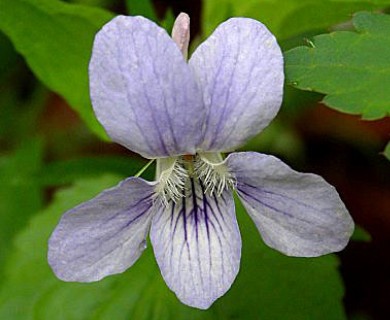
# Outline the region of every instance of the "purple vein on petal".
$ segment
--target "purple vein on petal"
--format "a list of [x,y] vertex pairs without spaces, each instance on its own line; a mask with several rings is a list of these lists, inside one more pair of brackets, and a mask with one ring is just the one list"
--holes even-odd
[[[159,126],[157,121],[155,117],[156,110],[155,109],[151,103],[147,90],[143,90],[146,101],[150,109],[150,114],[152,118],[153,123],[158,135],[160,146],[168,156],[169,153],[166,146],[164,141],[163,140]],[[144,74],[143,72],[139,72],[140,78],[144,81],[145,81]],[[134,35],[132,32],[131,34],[132,41],[135,45],[135,40]],[[136,54],[137,59],[139,59],[138,50],[134,50],[135,56]],[[147,40],[148,45],[150,45],[148,39]],[[154,67],[152,63],[152,68]],[[137,119],[137,114],[136,117]]]
[[[286,212],[286,211],[277,208],[261,200],[260,201],[260,196],[256,197],[249,193],[242,190],[242,186],[239,190],[240,191],[238,192],[245,196],[243,197],[249,198],[270,209],[276,212],[282,213],[284,215],[295,220],[300,221],[308,225],[310,225],[313,223],[310,221],[296,216]],[[280,194],[270,191],[264,190],[264,189],[249,185],[250,184],[241,184],[257,190],[263,193],[263,197],[267,194],[271,195],[275,195],[289,200],[308,209],[316,211],[318,211],[318,209],[314,207],[300,201],[294,198],[293,198]],[[317,227],[325,230],[329,228],[326,226],[318,225]],[[268,199],[275,200],[271,198],[270,198]]]
[[[116,54],[117,58],[116,60],[118,68],[120,71],[120,76],[122,80],[123,83],[126,83],[126,78],[125,80],[124,74],[126,74],[126,72],[122,67],[119,61],[123,61],[122,60],[120,56],[121,50],[116,50]],[[139,125],[140,122],[136,113],[134,111],[133,113],[136,120],[134,123],[139,131],[139,132],[143,132],[143,128]],[[155,147],[144,137],[146,136],[142,136],[144,142],[148,147],[149,149],[154,151],[155,153]],[[132,111],[130,102],[131,100],[129,96],[129,93],[126,89],[126,96],[127,102],[129,106],[128,111],[130,112]],[[132,40],[134,47],[136,47],[135,42],[135,40],[133,34],[131,34]],[[118,44],[119,38],[117,38],[115,42],[116,46],[116,47],[121,48]],[[118,24],[116,27],[117,32],[120,33],[120,29]],[[137,51],[138,50],[134,50],[135,54],[138,59]]]
[[[172,120],[169,112],[167,107],[166,100],[167,102],[166,96],[166,92],[167,91],[163,90],[163,87],[160,82],[160,87],[164,98],[162,102],[165,110],[165,112],[163,113],[166,117],[167,121],[169,125],[168,126],[169,129],[176,149],[178,148],[178,144],[173,129]],[[156,79],[158,79],[160,80],[158,76],[157,78],[157,73],[155,69],[155,65],[153,63],[151,66]],[[149,50],[152,50],[150,44],[149,39],[148,37],[147,42]],[[161,135],[161,133],[159,130],[159,136]],[[165,45],[165,49],[167,46],[168,45]],[[149,97],[148,99],[148,104],[149,102]],[[158,130],[160,129],[157,127]],[[165,147],[164,150],[166,149]]]
[[[139,214],[135,217],[129,221],[126,222],[123,226],[119,228],[117,232],[108,236],[99,239],[99,243],[97,241],[95,246],[91,248],[89,248],[89,251],[82,254],[73,258],[73,260],[77,260],[87,255],[91,252],[95,251],[100,247],[101,243],[108,241],[118,236],[118,234],[122,233],[122,232],[126,231],[126,229],[130,227],[132,223],[133,223],[146,214],[150,208],[146,208]],[[114,248],[109,251],[105,254],[105,256],[117,249],[115,246]],[[96,260],[95,262],[92,264],[96,264]],[[104,257],[103,255],[102,260]],[[120,214],[122,213],[121,211]]]
[[[231,110],[227,108],[228,101],[229,101],[232,88],[232,84],[233,84],[236,73],[237,65],[237,61],[241,51],[240,48],[240,38],[239,36],[237,37],[238,41],[238,49],[235,54],[234,59],[234,65],[230,75],[229,81],[227,86],[228,88],[224,103],[221,111],[219,117],[218,122],[214,131],[214,137],[212,141],[211,140],[210,148],[213,148],[217,139],[220,137],[218,137],[221,127],[222,123],[225,119],[225,114]],[[240,32],[240,28],[237,28],[238,32],[239,35]],[[225,53],[225,46],[223,50]]]
[[[168,285],[184,303],[204,309],[225,292],[230,286],[238,270],[241,244],[238,228],[235,220],[233,199],[228,203],[218,197],[219,206],[216,205],[214,197],[204,193],[205,189],[202,181],[192,176],[188,181],[185,191],[185,197],[181,198],[182,203],[176,206],[172,216],[171,206],[164,220],[152,222],[151,237],[157,260],[164,278]],[[225,220],[231,222],[227,228],[222,221],[221,215],[227,215]],[[175,224],[177,220],[176,229]]]
[[276,208],[270,205],[265,203],[256,197],[249,193],[240,189],[239,192],[240,193],[245,196],[242,198],[249,198],[270,209],[276,212],[282,213],[282,214],[287,216],[291,218],[295,218],[295,217],[288,213],[282,210]]

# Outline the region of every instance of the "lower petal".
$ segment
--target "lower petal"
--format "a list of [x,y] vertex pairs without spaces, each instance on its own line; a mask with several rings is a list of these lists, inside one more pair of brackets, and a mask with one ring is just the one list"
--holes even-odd
[[220,196],[210,196],[205,194],[202,182],[190,179],[186,197],[180,199],[177,203],[170,201],[166,209],[156,213],[153,219],[150,235],[156,258],[165,281],[183,303],[201,309],[206,309],[229,289],[238,272],[241,252],[241,239],[235,215],[235,208],[231,192],[226,191]]
[[151,211],[154,185],[139,178],[130,178],[121,182],[118,186],[104,191],[96,197],[66,212],[63,216],[50,238],[48,256],[49,263],[57,277],[65,281],[91,282],[99,280],[108,275],[121,273],[131,266],[139,257],[146,247],[146,238],[152,215]]
[[334,187],[328,184],[324,179],[317,175],[297,172],[293,170],[277,158],[252,152],[231,154],[227,159],[226,163],[237,181],[237,191],[245,207],[255,223],[263,239],[269,246],[290,256],[312,257],[342,250],[346,246],[353,231],[354,225],[352,219]]

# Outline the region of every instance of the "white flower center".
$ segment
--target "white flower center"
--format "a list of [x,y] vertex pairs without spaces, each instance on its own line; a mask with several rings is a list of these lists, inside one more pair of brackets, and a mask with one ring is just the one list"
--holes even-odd
[[228,188],[233,189],[235,185],[235,180],[224,163],[220,154],[216,153],[205,154],[187,155],[176,157],[157,159],[157,164],[156,177],[159,182],[156,188],[156,192],[159,198],[166,204],[171,200],[176,202],[181,198],[186,196],[190,184],[190,180],[193,179],[204,186],[204,192],[210,195],[220,195]]

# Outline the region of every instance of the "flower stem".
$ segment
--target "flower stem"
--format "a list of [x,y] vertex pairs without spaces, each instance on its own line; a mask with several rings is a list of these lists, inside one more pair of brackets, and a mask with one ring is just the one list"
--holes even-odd
[[146,170],[155,160],[156,159],[152,159],[141,169],[140,170],[135,176],[136,177],[138,177],[142,175]]

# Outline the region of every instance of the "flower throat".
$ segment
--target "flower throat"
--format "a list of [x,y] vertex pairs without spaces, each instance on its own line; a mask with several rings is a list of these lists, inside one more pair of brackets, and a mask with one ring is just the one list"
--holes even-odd
[[163,203],[167,205],[169,201],[177,202],[181,198],[186,196],[190,186],[191,180],[197,181],[204,186],[204,193],[220,196],[226,188],[233,188],[235,185],[235,180],[229,172],[223,161],[222,156],[217,153],[211,153],[207,154],[185,155],[182,156],[158,159],[156,174],[160,182],[156,187],[156,193]]

